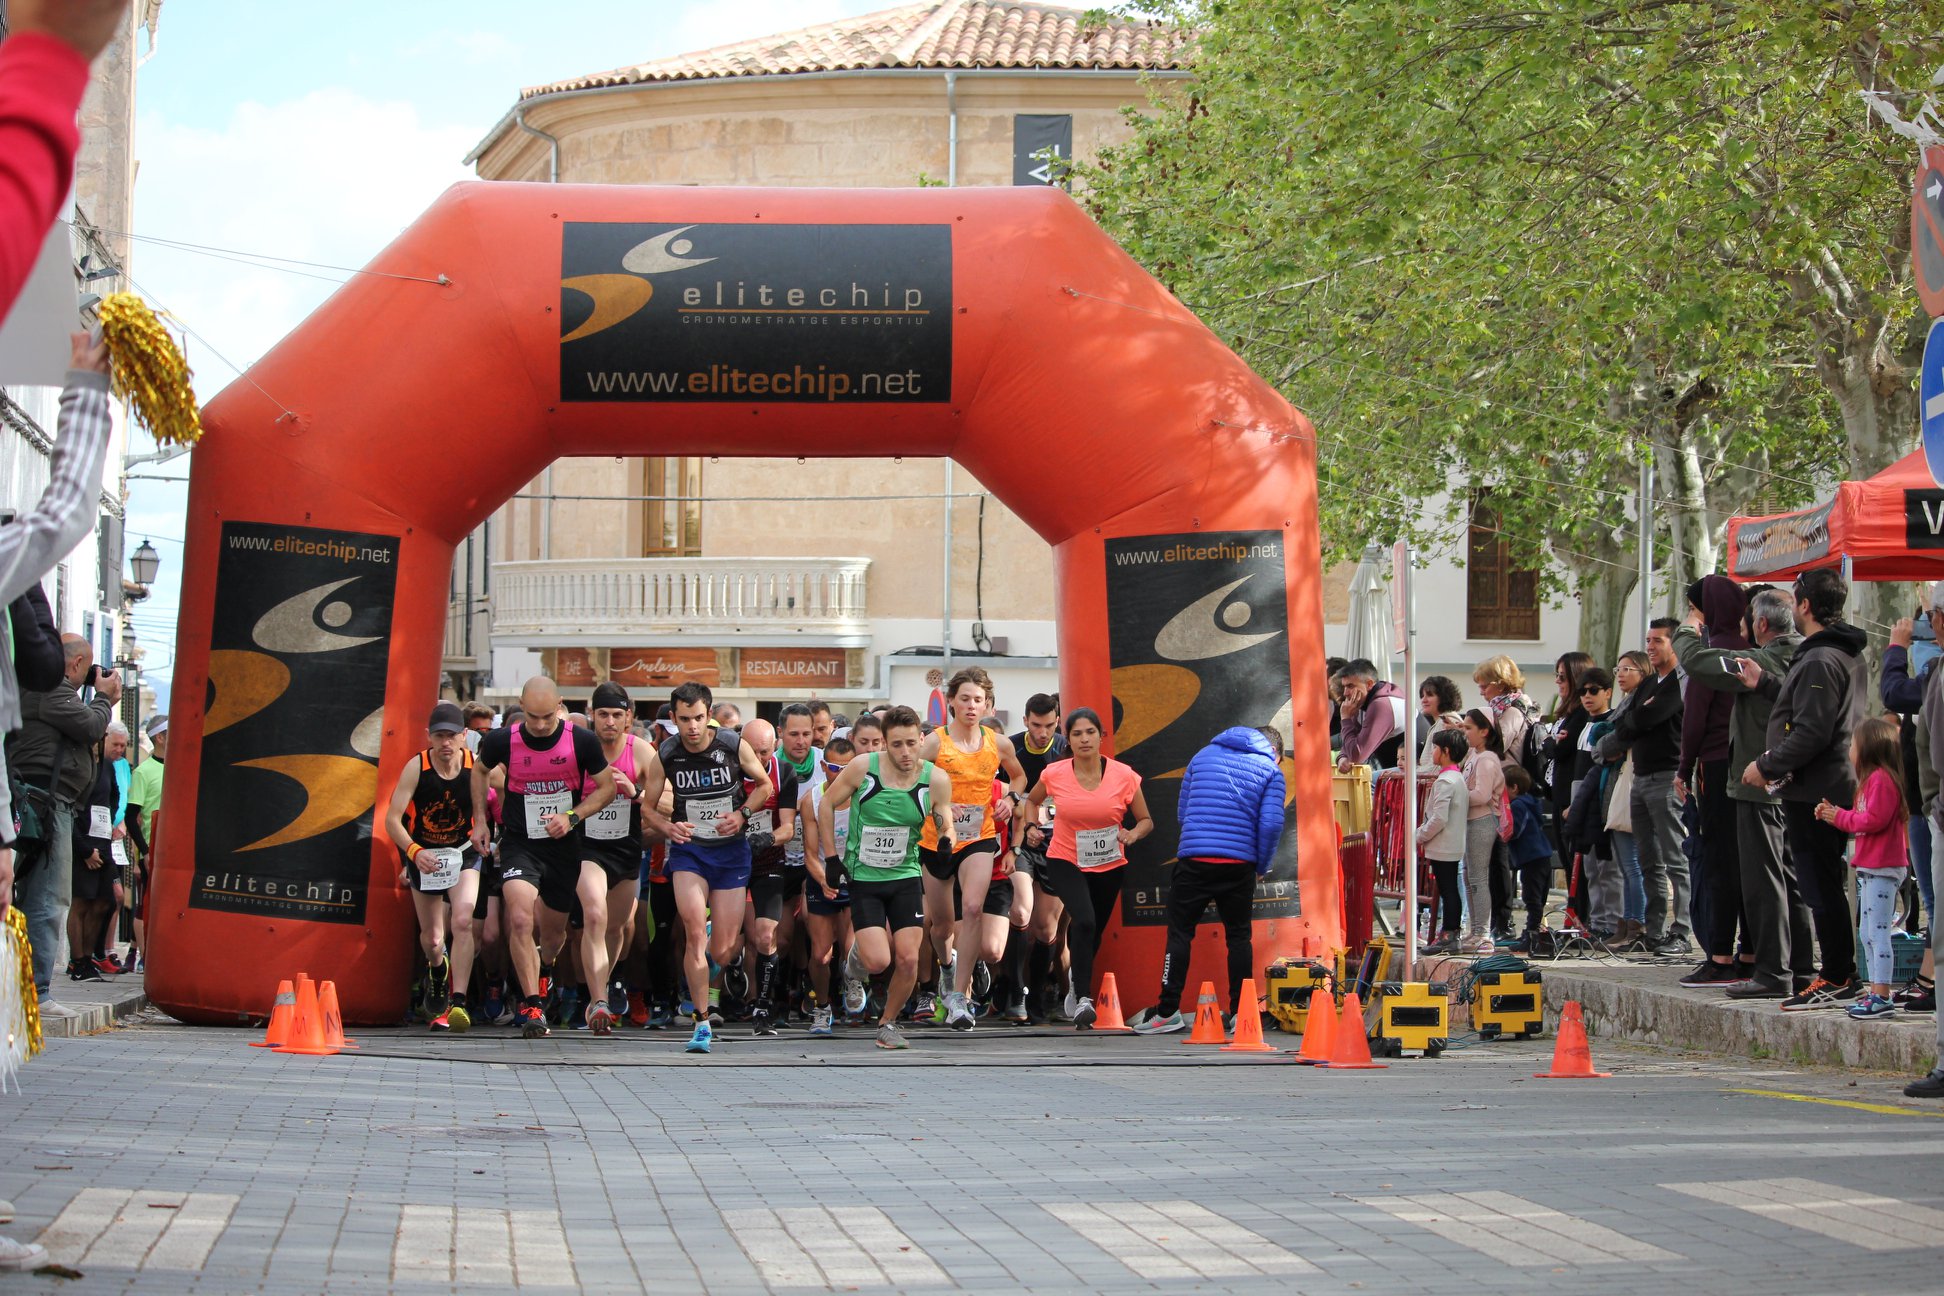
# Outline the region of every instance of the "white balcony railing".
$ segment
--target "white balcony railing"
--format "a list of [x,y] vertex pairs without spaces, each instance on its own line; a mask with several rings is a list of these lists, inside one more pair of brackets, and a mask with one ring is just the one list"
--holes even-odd
[[866,582],[868,558],[745,558],[726,557],[559,560],[500,563],[494,568],[493,633],[537,636],[627,633],[667,634],[738,630],[769,635],[843,636],[867,634]]

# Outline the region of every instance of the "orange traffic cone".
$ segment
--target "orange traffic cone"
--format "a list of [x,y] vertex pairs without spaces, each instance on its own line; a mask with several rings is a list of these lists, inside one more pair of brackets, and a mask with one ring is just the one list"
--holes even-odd
[[1607,1078],[1612,1074],[1593,1071],[1590,1056],[1590,1048],[1583,1021],[1581,1004],[1576,1001],[1568,1001],[1561,1010],[1552,1070],[1546,1073],[1535,1073],[1535,1078]]
[[1373,1062],[1369,1047],[1359,996],[1353,991],[1346,995],[1335,1034],[1331,1059],[1325,1066],[1329,1069],[1385,1069],[1388,1064]]
[[1333,1055],[1336,1030],[1335,1002],[1333,993],[1320,985],[1312,991],[1302,1043],[1295,1056],[1302,1065],[1323,1065],[1328,1063]]
[[1103,975],[1099,998],[1096,1004],[1096,1020],[1092,1027],[1093,1032],[1122,1033],[1133,1033],[1124,1020],[1123,1011],[1119,1002],[1115,975],[1110,972]]
[[251,1042],[250,1047],[274,1048],[284,1043],[289,1038],[289,1029],[295,1005],[295,994],[291,981],[287,979],[279,982],[263,1041]]
[[1204,981],[1199,992],[1197,1006],[1191,1034],[1185,1043],[1193,1045],[1224,1045],[1227,1038],[1216,999],[1214,982]]
[[319,1000],[319,1009],[323,1019],[325,1043],[334,1049],[356,1048],[356,1042],[346,1037],[342,1028],[341,1014],[334,982],[326,980],[320,983]]
[[318,1004],[314,983],[307,978],[299,983],[296,992],[296,1000],[290,1032],[286,1042],[273,1050],[278,1053],[323,1056],[335,1053],[336,1049],[325,1041],[323,1017]]
[[1261,1013],[1257,1000],[1254,981],[1252,977],[1243,981],[1235,1012],[1235,1029],[1233,1042],[1223,1046],[1223,1051],[1239,1051],[1261,1053],[1272,1053],[1280,1051],[1264,1042],[1261,1025]]

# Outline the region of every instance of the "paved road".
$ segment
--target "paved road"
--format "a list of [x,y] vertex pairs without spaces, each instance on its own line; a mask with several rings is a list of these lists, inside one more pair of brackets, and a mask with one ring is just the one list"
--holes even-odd
[[0,1291],[456,1291],[537,1288],[706,1293],[817,1290],[1427,1292],[1936,1293],[1944,1260],[1944,1106],[1907,1103],[1888,1079],[1790,1070],[1595,1044],[1610,1081],[1539,1082],[1549,1043],[1480,1045],[1382,1071],[1332,1074],[1151,1040],[982,1031],[968,1037],[921,1036],[909,1055],[880,1055],[863,1035],[831,1041],[727,1039],[710,1059],[685,1058],[676,1038],[632,1033],[609,1043],[572,1035],[530,1045],[491,1030],[437,1040],[415,1033],[367,1031],[357,1056],[288,1058],[245,1047],[252,1035],[151,1022],[96,1038],[57,1042],[26,1071],[27,1097],[0,1104],[0,1192],[21,1208],[14,1236],[37,1237],[85,1278],[0,1277]]

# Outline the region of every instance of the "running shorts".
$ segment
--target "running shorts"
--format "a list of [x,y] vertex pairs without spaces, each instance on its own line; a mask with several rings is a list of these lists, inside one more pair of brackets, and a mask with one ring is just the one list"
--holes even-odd
[[1015,893],[1013,884],[1009,878],[991,882],[982,907],[982,913],[990,916],[1009,917]]
[[703,847],[690,843],[668,843],[665,871],[670,876],[684,872],[696,874],[704,879],[711,891],[745,890],[749,887],[752,869],[750,852],[745,838],[737,837],[726,840],[725,844]]
[[866,881],[853,878],[850,883],[851,909],[854,926],[858,928],[889,927],[893,933],[921,926],[923,922],[923,885],[921,879],[912,877],[886,881]]
[[[403,867],[408,879],[408,887],[415,892],[424,892],[420,870],[409,861],[403,861]],[[480,858],[469,845],[463,849],[461,868],[461,872],[478,870],[480,866]],[[445,894],[449,897],[449,892],[439,893]]]
[[996,836],[976,841],[959,848],[947,859],[941,851],[920,847],[920,858],[927,873],[939,881],[950,881],[957,878],[959,866],[968,858],[976,854],[996,854],[1000,844]]
[[750,880],[751,901],[758,919],[781,921],[783,913],[794,905],[795,899],[805,892],[805,872],[801,869],[791,869],[781,874],[755,875]]

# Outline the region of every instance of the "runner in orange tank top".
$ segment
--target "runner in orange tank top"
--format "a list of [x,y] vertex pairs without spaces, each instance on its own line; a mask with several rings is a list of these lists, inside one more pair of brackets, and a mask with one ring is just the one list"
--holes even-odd
[[[992,682],[986,671],[973,666],[954,673],[947,685],[948,725],[926,736],[920,755],[948,774],[952,784],[955,837],[962,845],[950,857],[937,849],[936,827],[928,821],[921,842],[925,895],[925,917],[945,997],[946,1023],[955,1029],[971,1030],[975,1020],[967,1003],[978,945],[978,927],[993,874],[993,858],[999,847],[995,823],[1007,820],[1028,791],[1025,773],[1007,736],[980,726],[995,702]],[[1002,769],[1011,792],[994,804],[991,785]],[[954,948],[976,951],[972,956],[956,960]],[[957,883],[960,906],[954,913],[953,884]]]

